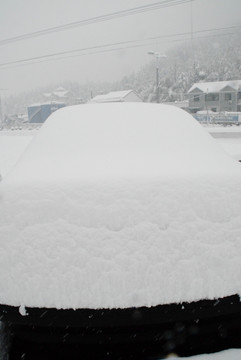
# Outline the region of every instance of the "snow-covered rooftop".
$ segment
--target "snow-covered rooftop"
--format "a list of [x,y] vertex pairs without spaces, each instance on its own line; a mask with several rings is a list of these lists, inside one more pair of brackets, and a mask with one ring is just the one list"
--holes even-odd
[[197,88],[198,89],[205,93],[214,93],[219,92],[223,89],[228,86],[232,88],[236,91],[238,91],[241,87],[241,80],[229,80],[231,81],[226,81],[210,82],[206,82],[196,83],[189,89],[188,93],[192,92],[193,90]]
[[67,97],[67,94],[70,92],[67,90],[57,90],[53,92],[53,96],[54,95],[58,97],[64,97],[62,98]]
[[[92,102],[119,102],[123,101],[124,98],[131,93],[135,91],[131,90],[125,90],[123,91],[113,91],[106,94],[100,95],[95,96],[91,101]],[[136,96],[138,96],[137,94]]]
[[46,105],[56,105],[54,104],[62,105],[66,105],[62,102],[56,101],[47,101],[49,102],[35,103],[28,106],[29,107],[36,107]]
[[215,140],[188,114],[180,109],[166,105],[125,103],[121,104],[91,104],[66,107],[52,114],[35,137],[13,171],[3,178],[0,188],[0,303],[19,306],[70,308],[122,308],[134,306],[145,306],[220,297],[236,293],[241,294],[241,217],[240,213],[241,193],[241,167],[215,144]]
[[65,98],[69,94],[69,90],[64,89],[63,87],[59,86],[57,89],[52,92],[48,93],[43,93],[44,96],[48,98],[55,97]]
[[57,87],[55,91],[61,91],[59,92],[66,91],[66,90],[64,87],[60,86],[58,87]]

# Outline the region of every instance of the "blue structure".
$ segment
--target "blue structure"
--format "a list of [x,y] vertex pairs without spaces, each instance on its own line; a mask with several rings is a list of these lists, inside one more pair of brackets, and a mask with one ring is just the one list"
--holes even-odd
[[239,114],[231,113],[226,113],[222,114],[218,113],[213,113],[209,114],[192,114],[194,118],[200,122],[200,123],[204,123],[231,124],[239,124],[241,119]]
[[32,105],[28,107],[28,118],[30,123],[43,123],[51,114],[53,112],[61,108],[67,106],[63,103],[57,102],[48,102],[50,103],[38,104]]

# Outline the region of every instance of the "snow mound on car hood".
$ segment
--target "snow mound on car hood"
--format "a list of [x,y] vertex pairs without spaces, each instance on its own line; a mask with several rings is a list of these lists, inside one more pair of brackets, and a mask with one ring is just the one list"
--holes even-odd
[[124,104],[96,104],[67,107],[52,114],[16,168],[12,177],[17,178],[17,182],[59,182],[66,179],[84,181],[115,178],[122,179],[137,178],[170,177],[190,174],[197,175],[213,172],[223,172],[232,171],[231,161],[222,154],[209,134],[205,132],[193,117],[182,110],[167,105],[126,103]]
[[160,304],[196,300],[206,298],[212,299],[241,292],[241,170],[240,165],[226,155],[190,115],[179,109],[157,104],[93,104],[64,108],[52,114],[15,168],[2,182],[0,193],[0,303],[19,306],[70,308],[122,308],[134,306],[154,306]]

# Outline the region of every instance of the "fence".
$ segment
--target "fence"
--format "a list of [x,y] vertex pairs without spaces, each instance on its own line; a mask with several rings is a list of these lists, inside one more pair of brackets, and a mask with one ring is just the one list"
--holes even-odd
[[234,124],[239,125],[241,122],[241,113],[239,114],[195,114],[193,115],[195,119],[201,123],[220,124]]

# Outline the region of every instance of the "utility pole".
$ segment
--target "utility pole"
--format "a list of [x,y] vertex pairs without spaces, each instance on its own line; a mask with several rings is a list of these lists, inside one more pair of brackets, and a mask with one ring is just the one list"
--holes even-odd
[[195,52],[193,40],[193,0],[190,0],[190,27],[191,43],[191,49],[192,55],[191,53],[193,65],[194,77],[195,75],[196,68],[195,57]]
[[160,62],[160,58],[164,58],[168,57],[164,54],[162,55],[159,53],[151,51],[149,51],[148,54],[150,55],[154,55],[156,58],[156,102],[159,103],[160,103],[160,92],[159,75],[159,70]]
[[156,91],[157,103],[160,103],[160,93],[159,78],[159,60],[157,56],[156,58]]
[[3,126],[4,119],[3,116],[3,111],[2,102],[1,91],[5,91],[9,89],[0,89],[0,128],[4,127]]
[[4,127],[3,126],[3,119],[4,121],[3,117],[3,113],[2,100],[1,91],[5,91],[9,89],[0,89],[0,128]]
[[0,129],[2,129],[3,121],[3,117],[2,104],[1,93],[0,96]]

